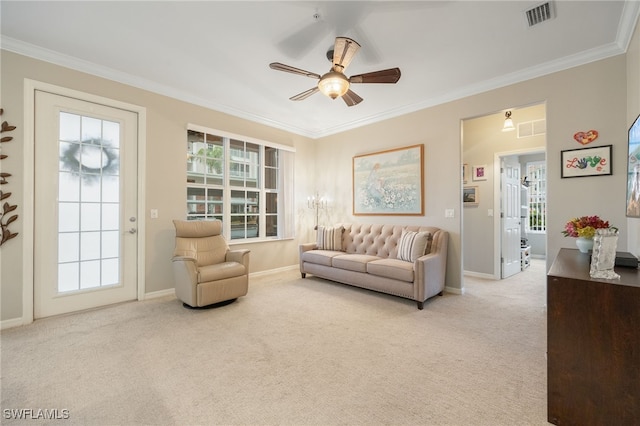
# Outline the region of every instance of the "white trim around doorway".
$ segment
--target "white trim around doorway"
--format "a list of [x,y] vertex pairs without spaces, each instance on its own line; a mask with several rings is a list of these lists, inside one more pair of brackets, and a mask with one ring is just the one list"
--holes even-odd
[[[494,177],[494,193],[493,208],[494,214],[493,218],[494,222],[494,270],[493,279],[497,280],[501,280],[501,251],[502,247],[501,236],[501,219],[500,215],[501,209],[501,179]],[[516,155],[525,155],[539,153],[546,153],[546,147],[542,146],[510,151],[498,152],[494,152],[494,176],[500,176],[501,158]]]

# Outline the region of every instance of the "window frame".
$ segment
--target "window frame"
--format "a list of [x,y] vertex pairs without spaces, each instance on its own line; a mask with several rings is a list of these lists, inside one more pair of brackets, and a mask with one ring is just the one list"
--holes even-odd
[[[194,132],[205,134],[203,143],[207,142],[209,135],[214,140],[219,137],[222,142],[222,156],[223,162],[221,183],[208,182],[207,166],[204,167],[202,182],[192,182],[193,171],[188,168],[185,173],[187,194],[185,215],[187,220],[209,220],[220,219],[223,223],[223,234],[230,244],[288,239],[293,237],[288,230],[295,229],[294,224],[287,224],[286,221],[295,220],[292,212],[287,214],[285,210],[293,206],[293,202],[284,202],[285,194],[292,194],[293,179],[286,180],[284,160],[284,152],[295,153],[295,148],[193,124],[188,124],[186,133],[186,146],[189,157],[193,155],[191,151],[189,133]],[[201,189],[204,193],[204,213],[189,213],[189,189]],[[255,177],[257,181],[255,186],[247,186],[247,173],[240,173],[244,181],[240,186],[237,173],[232,173],[232,168],[252,168],[256,170]],[[211,191],[222,191],[221,212],[214,208],[214,212],[209,212],[208,207],[211,202],[206,195]],[[232,194],[245,191],[245,205],[244,212],[234,212],[237,208],[232,199]],[[251,201],[258,204],[257,212],[247,210],[247,192],[257,192],[257,200]],[[232,217],[243,218],[240,222],[244,224],[244,237],[237,237],[238,230],[232,230]],[[276,171],[275,188],[268,187],[269,183],[265,178],[267,169]],[[258,232],[254,237],[249,234],[248,222],[257,216]],[[267,166],[267,158],[265,151],[275,149],[276,164]],[[276,212],[268,212],[267,198],[273,199],[273,195],[266,194],[276,194]],[[269,232],[267,228],[274,219],[266,220],[271,217],[275,217],[276,231]],[[242,143],[243,153],[238,157],[237,143]],[[256,152],[258,156],[247,156],[247,152]],[[188,159],[186,165],[190,164]]]
[[[547,230],[547,219],[546,215],[547,201],[547,189],[548,183],[546,161],[541,160],[537,161],[528,161],[525,165],[525,171],[528,183],[527,200],[526,207],[527,205],[526,232],[533,234],[546,234]],[[531,224],[533,210],[538,211],[541,205],[543,213],[540,220],[542,229],[532,229]],[[531,168],[543,169],[543,179],[532,177],[532,173]],[[532,209],[532,205],[537,207]]]

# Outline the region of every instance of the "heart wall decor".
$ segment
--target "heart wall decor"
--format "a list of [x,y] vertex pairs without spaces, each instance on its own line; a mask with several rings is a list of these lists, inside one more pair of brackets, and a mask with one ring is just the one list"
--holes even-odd
[[578,132],[574,134],[574,139],[579,143],[583,145],[586,145],[592,142],[598,138],[598,131],[594,130],[590,130],[586,132]]

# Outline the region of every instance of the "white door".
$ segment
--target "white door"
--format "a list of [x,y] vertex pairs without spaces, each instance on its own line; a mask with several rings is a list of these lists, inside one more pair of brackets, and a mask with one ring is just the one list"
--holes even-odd
[[137,295],[137,217],[137,113],[40,91],[36,91],[35,107],[34,292],[34,318],[40,318],[135,299]]
[[521,271],[521,236],[520,177],[520,164],[514,159],[508,157],[502,161],[501,170],[501,260],[501,277],[505,278],[515,274]]

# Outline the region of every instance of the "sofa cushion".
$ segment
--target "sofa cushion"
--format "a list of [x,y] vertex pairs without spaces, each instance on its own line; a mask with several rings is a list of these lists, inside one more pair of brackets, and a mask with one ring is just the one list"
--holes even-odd
[[342,234],[345,228],[341,226],[332,227],[328,227],[318,226],[317,233],[317,248],[321,250],[342,250]]
[[396,259],[381,259],[367,263],[367,271],[369,274],[408,282],[413,282],[414,276],[413,263]]
[[301,258],[303,262],[307,262],[327,266],[332,266],[332,258],[343,253],[339,251],[319,250],[310,250],[302,253]]
[[419,232],[403,230],[398,246],[397,259],[412,262],[424,255],[431,238],[431,233],[427,232]]
[[336,256],[332,258],[332,266],[341,269],[349,270],[359,272],[367,272],[367,263],[373,261],[381,259],[375,256],[360,254],[342,254]]

